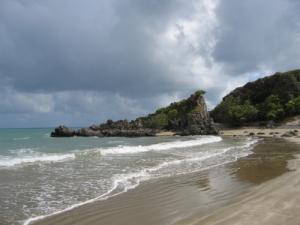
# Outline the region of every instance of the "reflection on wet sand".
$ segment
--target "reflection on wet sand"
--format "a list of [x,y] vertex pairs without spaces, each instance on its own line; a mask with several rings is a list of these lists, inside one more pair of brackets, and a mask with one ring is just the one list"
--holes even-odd
[[262,141],[254,150],[254,154],[247,156],[249,157],[239,159],[237,162],[229,165],[231,168],[235,169],[235,175],[240,181],[244,181],[249,182],[255,184],[259,184],[275,177],[279,176],[288,171],[287,164],[288,160],[290,160],[294,158],[293,154],[299,151],[299,146],[293,143],[288,143],[282,139],[274,139],[270,138]]

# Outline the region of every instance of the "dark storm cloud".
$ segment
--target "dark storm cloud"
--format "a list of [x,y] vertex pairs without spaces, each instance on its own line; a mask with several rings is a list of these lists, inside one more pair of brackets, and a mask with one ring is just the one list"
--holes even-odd
[[0,126],[44,126],[65,123],[69,125],[84,125],[109,119],[133,118],[150,112],[158,107],[187,96],[199,88],[207,90],[208,104],[211,108],[231,89],[248,81],[277,70],[284,70],[299,67],[300,51],[300,3],[295,0],[242,0],[190,0],[51,0],[0,0]]
[[254,71],[262,70],[265,68],[273,70],[285,70],[299,67],[300,63],[300,5],[298,0],[267,0],[263,1],[259,0],[231,0],[227,1],[220,1],[216,14],[220,23],[219,40],[215,48],[213,56],[217,62],[223,63],[227,66],[228,72],[235,76]]
[[0,4],[0,35],[1,39],[0,46],[3,50],[0,54],[1,60],[0,69],[2,76],[9,78],[12,86],[21,91],[51,91],[74,90],[91,90],[119,92],[127,95],[169,91],[177,86],[169,76],[169,72],[164,62],[158,62],[153,60],[158,35],[163,32],[174,18],[188,17],[193,11],[192,4],[187,4],[191,7],[185,6],[184,1],[81,1],[77,0],[73,1],[63,0],[29,1],[3,0]]

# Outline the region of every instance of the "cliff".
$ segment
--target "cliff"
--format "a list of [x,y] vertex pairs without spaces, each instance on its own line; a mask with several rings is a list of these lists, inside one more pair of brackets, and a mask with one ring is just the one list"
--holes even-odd
[[93,125],[87,128],[83,128],[78,130],[73,130],[64,126],[57,127],[51,134],[52,137],[91,136],[106,137],[112,136],[129,137],[154,136],[161,131],[172,131],[179,135],[199,135],[216,134],[218,133],[209,115],[203,95],[204,91],[198,91],[187,99],[173,103],[167,107],[159,109],[154,113],[144,117],[140,117],[129,122],[126,120],[113,121],[109,120],[105,123],[98,125]]

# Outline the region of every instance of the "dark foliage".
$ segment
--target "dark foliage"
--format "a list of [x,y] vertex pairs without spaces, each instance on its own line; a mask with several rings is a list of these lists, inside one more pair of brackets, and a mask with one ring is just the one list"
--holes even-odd
[[227,123],[233,125],[242,125],[243,123],[252,122],[272,120],[277,121],[282,119],[288,116],[295,115],[300,113],[300,70],[294,70],[283,73],[277,73],[271,76],[256,80],[256,81],[247,83],[245,86],[238,88],[233,91],[228,95],[224,97],[222,101],[211,113],[211,115],[216,122]]
[[205,94],[205,91],[199,90],[192,95],[187,99],[177,102],[171,103],[169,106],[158,109],[154,114],[149,114],[148,116],[139,118],[142,122],[145,127],[153,129],[157,129],[162,130],[162,129],[171,130],[177,130],[183,127],[187,126],[189,114],[195,112],[202,112],[207,110],[205,105],[200,104],[196,101]]

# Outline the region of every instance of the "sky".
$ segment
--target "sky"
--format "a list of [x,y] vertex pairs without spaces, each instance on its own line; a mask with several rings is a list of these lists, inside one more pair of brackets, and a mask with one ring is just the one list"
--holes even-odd
[[70,126],[87,126],[91,124],[98,124],[109,119],[130,119],[147,114],[162,106],[187,97],[197,90],[202,89],[207,92],[205,97],[210,110],[216,105],[222,97],[236,87],[275,72],[300,68],[300,0],[163,0],[0,0],[0,127],[51,127],[63,124]]

